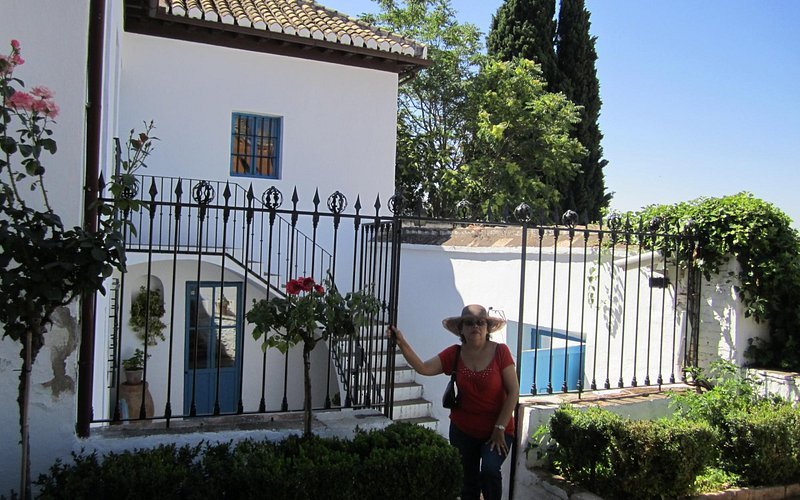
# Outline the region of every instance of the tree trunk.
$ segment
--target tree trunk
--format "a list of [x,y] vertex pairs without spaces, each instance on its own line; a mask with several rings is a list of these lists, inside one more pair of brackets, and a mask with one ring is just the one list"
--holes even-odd
[[32,331],[27,330],[21,354],[23,360],[23,364],[20,376],[20,380],[18,400],[20,413],[21,447],[20,474],[20,498],[27,499],[31,499],[29,467],[29,430],[28,417],[30,397],[30,381],[32,361]]
[[312,419],[312,403],[310,370],[311,366],[310,356],[313,349],[313,345],[304,344],[303,354],[304,368],[304,436],[309,437],[312,435],[311,427]]

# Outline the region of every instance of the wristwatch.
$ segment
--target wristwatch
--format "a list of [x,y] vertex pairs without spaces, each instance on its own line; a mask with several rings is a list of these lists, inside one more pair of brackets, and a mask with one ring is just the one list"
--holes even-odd
[[505,431],[505,426],[500,424],[497,424],[493,427],[496,429],[498,429],[502,431]]

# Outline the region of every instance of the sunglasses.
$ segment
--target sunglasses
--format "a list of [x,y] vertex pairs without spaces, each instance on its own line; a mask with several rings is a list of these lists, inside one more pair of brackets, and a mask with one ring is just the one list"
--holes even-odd
[[462,321],[462,326],[467,327],[475,327],[473,326],[483,327],[487,326],[487,321],[484,319],[466,319]]

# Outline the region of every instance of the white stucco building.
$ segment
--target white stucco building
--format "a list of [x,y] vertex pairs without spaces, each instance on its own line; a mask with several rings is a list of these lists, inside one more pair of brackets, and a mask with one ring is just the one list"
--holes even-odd
[[[155,122],[153,134],[159,138],[145,175],[237,183],[245,189],[251,186],[258,200],[269,186],[282,190],[287,201],[295,187],[302,196],[296,208],[309,210],[316,189],[323,201],[336,190],[354,202],[359,194],[369,207],[379,195],[385,200],[394,193],[394,177],[397,91],[402,80],[428,64],[424,45],[370,27],[313,2],[289,0],[255,3],[257,10],[239,8],[239,2],[230,2],[218,8],[207,2],[203,11],[195,1],[83,0],[64,2],[37,0],[3,2],[0,26],[4,45],[19,39],[25,63],[15,73],[29,86],[46,85],[54,91],[61,113],[53,129],[59,152],[46,162],[50,194],[67,227],[84,223],[85,186],[96,185],[96,173],[110,179],[115,169],[114,137],[124,145],[130,130],[142,131],[144,122]],[[78,349],[81,333],[79,306],[73,305],[68,314],[60,313],[34,368],[31,413],[31,457],[34,476],[82,445],[76,433],[77,412]],[[109,315],[114,305],[109,295],[97,300],[94,373],[93,420],[109,418],[113,392],[108,387]],[[13,403],[0,416],[0,467],[7,471],[19,471],[18,414]],[[0,385],[0,397],[9,403],[17,399],[18,347],[8,340],[0,342],[0,370],[6,383]],[[176,306],[186,306],[190,266],[187,259],[175,286],[167,275],[155,276],[164,295],[176,292]],[[203,285],[217,291],[243,277],[235,269],[225,276],[213,259],[203,263]],[[147,264],[159,269],[158,259],[131,255],[128,285],[138,287]],[[17,486],[15,474],[7,474],[0,487],[4,493]],[[187,311],[175,313],[174,324],[184,330]],[[175,383],[184,384],[184,366],[176,368]],[[150,359],[155,363],[167,353],[154,347]],[[153,387],[156,405],[164,405],[161,388]],[[130,299],[135,289],[120,289],[121,296]],[[182,389],[174,405],[184,406]],[[133,349],[122,341],[124,357]],[[293,383],[301,384],[302,377],[295,374]],[[252,353],[251,367],[260,355]],[[175,359],[184,359],[179,349]]]

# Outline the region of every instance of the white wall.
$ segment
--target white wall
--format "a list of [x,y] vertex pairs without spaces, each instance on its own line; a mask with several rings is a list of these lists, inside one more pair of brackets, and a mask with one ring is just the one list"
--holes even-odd
[[721,266],[715,282],[702,281],[702,299],[700,308],[701,320],[701,329],[698,349],[699,363],[701,367],[708,368],[713,361],[720,358],[741,366],[746,362],[745,353],[750,338],[769,338],[769,328],[767,322],[757,323],[754,318],[745,316],[746,308],[740,299],[736,290],[738,279],[734,277],[742,271],[736,258],[731,258],[727,263]]
[[384,205],[394,190],[397,74],[385,72],[133,34],[125,34],[122,51],[122,78],[119,134],[123,142],[131,128],[141,129],[142,121],[155,120],[155,135],[160,138],[146,174],[223,180],[229,178],[232,111],[283,116],[281,181],[273,181],[236,177],[231,179],[246,187],[252,180],[257,197],[272,184],[284,193],[284,208],[289,207],[293,188],[297,185],[302,207],[309,208],[316,187],[323,201],[337,189],[345,194],[351,206],[360,194],[363,206],[371,208],[378,193]]
[[[0,9],[0,53],[9,54],[11,38],[19,40],[25,64],[17,68],[14,76],[22,79],[28,89],[40,85],[50,87],[61,112],[52,128],[59,148],[55,156],[45,156],[46,180],[50,200],[67,227],[81,223],[85,136],[84,120],[86,95],[88,0],[72,0],[68,2],[37,0],[4,0]],[[56,457],[65,456],[73,449],[76,406],[74,384],[77,378],[77,343],[79,331],[75,318],[77,310],[73,305],[69,315],[62,315],[46,336],[46,344],[40,353],[32,373],[32,396],[30,410],[31,459],[34,477],[52,464]],[[6,472],[0,479],[0,496],[19,486],[19,415],[16,401],[20,366],[19,345],[7,338],[0,341],[0,396],[4,409],[0,414],[0,469]],[[64,374],[54,378],[54,370]]]
[[657,263],[654,270],[646,265],[620,265],[622,261],[616,259],[614,264],[604,261],[597,272],[597,265],[591,273],[596,279],[586,287],[593,298],[588,301],[588,313],[583,325],[586,332],[585,387],[590,389],[593,380],[600,389],[619,387],[620,379],[625,387],[632,387],[635,376],[637,385],[664,383],[680,379],[680,369],[683,351],[682,340],[685,327],[685,310],[679,306],[675,309],[676,281],[678,285],[677,294],[686,293],[679,280],[674,279],[674,268],[666,270],[672,285],[666,288],[653,288],[649,286],[650,278],[663,277],[663,264]]

